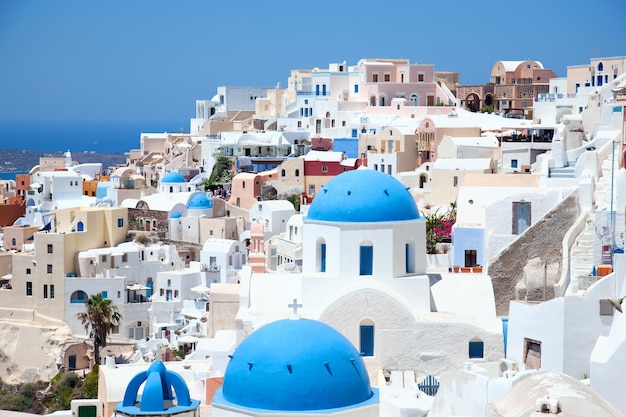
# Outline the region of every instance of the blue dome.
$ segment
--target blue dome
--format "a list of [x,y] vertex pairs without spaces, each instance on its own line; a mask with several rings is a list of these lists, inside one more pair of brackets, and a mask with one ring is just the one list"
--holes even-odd
[[169,217],[171,218],[178,219],[176,218],[181,218],[182,216],[180,212],[173,212],[171,216]]
[[191,209],[207,209],[212,207],[212,203],[210,199],[204,194],[196,194],[191,197],[186,208]]
[[164,176],[161,182],[166,183],[182,183],[186,182],[184,178],[181,174],[177,172],[171,171],[164,175]]
[[313,220],[335,222],[379,222],[412,220],[421,218],[414,200],[404,185],[391,176],[381,172],[367,169],[359,169],[342,173],[329,181],[314,198],[309,210],[307,218]]
[[[193,411],[198,408],[200,401],[191,399],[188,388],[184,380],[178,373],[167,370],[161,361],[157,360],[145,371],[140,372],[131,379],[127,386],[123,400],[116,405],[115,410],[127,415],[170,415]],[[144,385],[142,396],[138,395],[139,388]]]
[[234,405],[267,410],[300,411],[330,409],[352,406],[369,400],[373,395],[365,365],[355,347],[340,333],[331,327],[319,321],[302,319],[294,320],[287,319],[274,322],[264,326],[255,331],[243,341],[235,351],[225,373],[222,394],[224,399]]

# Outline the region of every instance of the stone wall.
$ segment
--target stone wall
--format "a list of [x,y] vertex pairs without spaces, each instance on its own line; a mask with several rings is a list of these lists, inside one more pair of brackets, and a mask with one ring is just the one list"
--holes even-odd
[[553,284],[559,281],[563,263],[562,242],[563,238],[580,214],[577,189],[568,196],[557,206],[521,235],[507,248],[489,260],[489,267],[488,272],[492,280],[496,305],[496,313],[500,316],[508,316],[510,300],[537,301],[543,301],[545,292],[546,299],[554,298]]

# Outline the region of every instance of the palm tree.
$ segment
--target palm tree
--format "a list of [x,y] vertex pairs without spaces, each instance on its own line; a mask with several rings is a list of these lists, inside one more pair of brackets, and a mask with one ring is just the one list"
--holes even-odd
[[93,341],[95,363],[100,365],[100,348],[107,346],[106,338],[114,328],[120,324],[122,318],[117,308],[110,299],[103,298],[102,293],[97,293],[88,298],[85,303],[86,311],[78,313],[75,316],[80,320],[89,336]]

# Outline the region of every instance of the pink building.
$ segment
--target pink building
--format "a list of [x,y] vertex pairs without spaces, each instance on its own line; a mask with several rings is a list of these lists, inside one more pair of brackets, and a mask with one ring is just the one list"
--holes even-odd
[[440,103],[441,99],[437,99],[437,85],[435,81],[434,65],[418,63],[412,64],[406,59],[367,59],[359,61],[358,66],[361,80],[358,94],[361,98],[366,99],[370,106],[390,106],[393,98],[403,98],[417,106],[433,106]]

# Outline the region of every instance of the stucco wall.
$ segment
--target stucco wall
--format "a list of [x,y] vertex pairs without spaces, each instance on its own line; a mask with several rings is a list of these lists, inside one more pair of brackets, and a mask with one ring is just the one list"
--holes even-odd
[[[543,263],[559,265],[554,274],[547,277],[548,289],[548,298],[554,298],[553,284],[559,281],[563,255],[562,250],[562,239],[580,214],[577,190],[568,196],[557,206],[516,239],[513,243],[489,261],[489,273],[492,278],[496,303],[497,315],[508,316],[509,301],[517,299],[516,290],[516,284],[524,279],[524,269],[532,258],[539,258]],[[543,287],[540,292],[528,287],[526,294],[526,301],[543,301]]]

